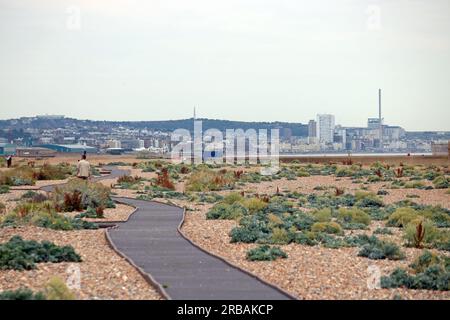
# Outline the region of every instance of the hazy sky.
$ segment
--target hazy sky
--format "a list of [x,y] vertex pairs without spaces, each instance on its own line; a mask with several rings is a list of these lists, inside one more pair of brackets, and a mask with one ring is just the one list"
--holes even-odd
[[377,89],[383,88],[383,104],[385,123],[401,125],[408,130],[450,130],[450,0],[442,0],[159,0],[0,0],[0,119],[49,113],[87,119],[130,120],[178,119],[191,117],[195,104],[201,117],[251,121],[256,120],[306,122],[318,113],[336,114],[336,122],[348,126],[364,126],[369,116],[377,116]]

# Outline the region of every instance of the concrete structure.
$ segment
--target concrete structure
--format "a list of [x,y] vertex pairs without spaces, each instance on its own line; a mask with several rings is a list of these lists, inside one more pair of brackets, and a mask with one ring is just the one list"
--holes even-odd
[[328,114],[320,114],[318,115],[317,116],[317,136],[319,140],[320,143],[333,143],[334,132],[335,124],[335,119],[334,115]]
[[431,144],[432,154],[436,156],[450,156],[450,141],[446,142],[436,142],[438,143],[432,142]]
[[317,122],[314,120],[310,120],[308,124],[308,136],[309,138],[313,138],[317,137]]
[[117,140],[109,140],[107,143],[108,147],[114,149],[122,148],[121,147],[121,141]]
[[368,118],[367,127],[370,129],[377,129],[378,131],[380,123],[380,122],[379,118]]

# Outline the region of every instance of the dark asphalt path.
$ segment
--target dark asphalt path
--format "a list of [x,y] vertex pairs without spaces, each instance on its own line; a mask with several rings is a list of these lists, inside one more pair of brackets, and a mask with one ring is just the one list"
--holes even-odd
[[279,290],[236,268],[232,267],[223,261],[206,253],[194,246],[179,234],[177,229],[183,218],[183,209],[155,202],[137,200],[125,198],[116,198],[116,200],[139,208],[126,223],[120,224],[117,228],[108,230],[110,238],[116,247],[139,267],[152,276],[165,290],[172,299],[179,300],[210,300],[214,299],[233,300],[282,300],[291,298]]

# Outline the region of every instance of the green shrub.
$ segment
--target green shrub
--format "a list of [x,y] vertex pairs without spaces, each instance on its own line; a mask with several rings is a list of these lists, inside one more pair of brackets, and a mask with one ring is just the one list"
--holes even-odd
[[444,176],[438,176],[433,180],[433,184],[436,189],[445,189],[450,187],[450,184],[449,179]]
[[0,185],[14,186],[33,185],[35,184],[34,173],[33,169],[28,166],[20,166],[22,167],[14,168],[10,169],[7,171],[0,172]]
[[11,290],[0,292],[0,300],[46,300],[46,299],[45,295],[41,292],[34,293],[33,291],[27,288],[20,288],[16,290]]
[[385,235],[391,235],[394,233],[388,228],[378,228],[372,233],[376,234]]
[[55,211],[54,204],[50,201],[45,201],[41,203],[29,202],[22,202],[10,213],[0,219],[0,227],[13,227],[30,224],[35,226],[57,230],[68,230],[91,229],[96,229],[99,227],[94,223],[84,221],[77,218],[72,218],[59,214]]
[[[189,198],[183,193],[160,187],[161,186],[152,185],[154,186],[146,186],[145,188],[146,194],[140,194],[136,199],[150,201],[157,198],[166,199],[174,199],[185,200]],[[212,203],[217,202],[215,196],[213,201],[213,197],[209,197],[214,194],[200,194],[198,197],[192,196],[188,199],[193,202],[205,202]],[[224,197],[220,197],[221,200]]]
[[223,202],[229,205],[231,205],[237,202],[239,202],[243,201],[244,197],[239,193],[235,192],[233,192],[227,195],[223,198]]
[[382,178],[376,175],[370,175],[369,177],[368,175],[367,182],[372,183],[378,182],[383,180],[382,179]]
[[280,228],[275,228],[272,230],[272,234],[270,239],[271,243],[276,244],[288,244],[292,239],[292,238],[287,230]]
[[371,221],[370,217],[367,213],[360,209],[354,208],[348,209],[344,208],[340,208],[338,212],[338,219],[343,222],[345,223],[349,223],[362,224],[367,226],[369,225]]
[[433,265],[440,264],[441,262],[441,258],[436,254],[428,250],[424,250],[422,254],[415,259],[410,265],[410,266],[414,271],[416,273],[420,273],[424,272],[427,268]]
[[357,191],[355,194],[356,201],[355,205],[358,207],[362,208],[381,207],[385,206],[384,205],[383,201],[376,195],[370,192]]
[[33,178],[37,180],[62,180],[73,174],[75,171],[75,167],[67,163],[61,163],[56,165],[46,164],[38,168],[34,169]]
[[346,246],[346,244],[344,240],[333,236],[330,234],[325,233],[321,232],[317,232],[319,233],[315,233],[315,237],[316,241],[317,241],[325,247],[334,249]]
[[316,239],[316,235],[315,233],[306,231],[307,232],[299,232],[295,234],[294,238],[294,242],[302,245],[313,246],[318,244],[318,242]]
[[124,189],[134,189],[134,190],[138,189],[140,185],[143,180],[144,179],[138,176],[125,175],[118,178],[117,181],[119,188]]
[[309,177],[310,175],[310,173],[304,168],[299,168],[296,172],[297,177]]
[[349,177],[353,175],[354,173],[354,171],[350,169],[342,167],[337,169],[335,174],[336,174],[337,177]]
[[81,258],[74,250],[71,246],[66,246],[60,247],[48,241],[44,241],[40,243],[35,241],[27,241],[18,236],[14,236],[6,243],[0,244],[0,269],[27,270],[34,269],[36,263],[49,262],[55,263],[62,262],[80,262]]
[[247,259],[251,261],[271,261],[275,260],[279,258],[283,258],[283,259],[287,258],[287,254],[278,247],[271,247],[267,245],[262,245],[248,251],[247,254]]
[[[404,238],[407,242],[407,245],[413,247],[419,247],[422,243],[426,245],[430,245],[434,243],[439,236],[439,232],[438,230],[431,221],[419,218],[414,220],[413,220],[406,225],[404,234]],[[421,222],[424,234],[423,240],[418,243],[417,234],[417,227]]]
[[110,197],[111,193],[110,188],[98,183],[91,182],[78,179],[74,179],[62,186],[56,188],[53,194],[53,199],[58,206],[64,211],[73,211],[73,205],[67,203],[67,195],[73,195],[79,192],[81,199],[81,209],[85,210],[89,207],[95,208],[99,207],[103,207],[105,208],[110,207],[112,201]]
[[389,213],[385,208],[379,207],[373,207],[371,208],[365,208],[364,210],[368,213],[372,220],[376,220],[379,221],[387,219],[390,215],[390,211]]
[[379,191],[378,189],[377,195],[383,195],[381,196],[389,195],[389,192],[385,190],[381,189]]
[[409,181],[411,182],[407,182],[404,184],[404,188],[411,189],[415,188],[418,189],[422,189],[426,187],[424,183],[421,181]]
[[1,201],[0,203],[0,215],[2,215],[6,212],[6,208],[5,203],[4,205]]
[[312,216],[311,215],[300,212],[300,213],[296,215],[293,221],[293,225],[299,230],[310,230],[311,226],[316,222],[317,222],[315,218]]
[[258,198],[246,198],[248,199],[243,199],[241,202],[243,206],[247,208],[250,214],[253,214],[260,211],[264,210],[268,205],[267,203],[262,200]]
[[412,268],[413,274],[409,274],[405,269],[398,268],[389,275],[381,278],[381,286],[384,288],[393,288],[404,287],[410,289],[418,289],[433,290],[448,291],[450,288],[450,258],[444,256],[439,257],[426,250],[422,255],[415,260],[410,266]]
[[361,249],[358,254],[360,256],[375,260],[381,259],[398,260],[405,258],[402,252],[401,252],[399,247],[394,243],[379,240],[378,242],[363,245]]
[[329,208],[326,208],[312,212],[312,214],[314,218],[317,222],[327,222],[331,220],[332,214],[332,210]]
[[0,188],[0,194],[5,194],[10,192],[10,187],[7,185],[1,185]]
[[104,213],[102,208],[100,207],[99,207],[96,209],[90,207],[84,212],[79,214],[74,217],[76,219],[86,218],[99,219],[104,218]]
[[361,247],[365,245],[376,245],[381,241],[375,236],[369,236],[365,234],[364,234],[359,235],[346,237],[344,239],[346,246],[353,247]]
[[236,179],[233,172],[223,171],[216,171],[205,168],[203,168],[193,172],[189,177],[186,183],[186,191],[199,192],[212,191],[229,190],[233,189]]
[[387,222],[387,226],[396,227],[403,227],[418,217],[418,213],[415,209],[408,207],[400,207],[395,210],[390,216]]
[[206,215],[207,219],[215,219],[230,220],[242,217],[243,216],[248,214],[248,210],[245,207],[238,203],[235,203],[231,205],[224,203],[219,203],[214,206]]
[[230,233],[231,239],[231,243],[240,243],[238,242],[247,243],[253,243],[257,241],[268,241],[271,235],[272,231],[267,225],[266,220],[265,222],[259,214],[245,217],[240,220],[240,226],[232,229]]
[[213,192],[209,193],[201,193],[193,196],[197,196],[197,201],[201,203],[216,203],[223,200],[225,198],[221,195]]
[[76,298],[75,296],[66,285],[65,283],[61,278],[57,277],[52,277],[48,282],[46,285],[44,292],[45,295],[48,300],[75,300]]
[[321,232],[329,234],[342,234],[343,232],[341,227],[338,223],[334,222],[317,222],[312,225],[311,230],[313,232]]

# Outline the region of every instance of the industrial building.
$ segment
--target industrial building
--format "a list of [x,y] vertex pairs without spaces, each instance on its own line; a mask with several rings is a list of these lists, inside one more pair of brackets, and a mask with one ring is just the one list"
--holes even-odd
[[42,144],[44,145],[39,145],[38,147],[50,149],[61,153],[82,153],[86,151],[88,153],[98,153],[98,149],[97,148],[79,144],[62,145],[54,144]]
[[19,157],[32,157],[34,158],[53,157],[58,153],[54,150],[46,148],[36,147],[30,147],[28,148],[17,148],[16,151],[16,156]]
[[13,155],[15,155],[16,151],[16,146],[12,144],[4,143],[0,143],[0,156]]

